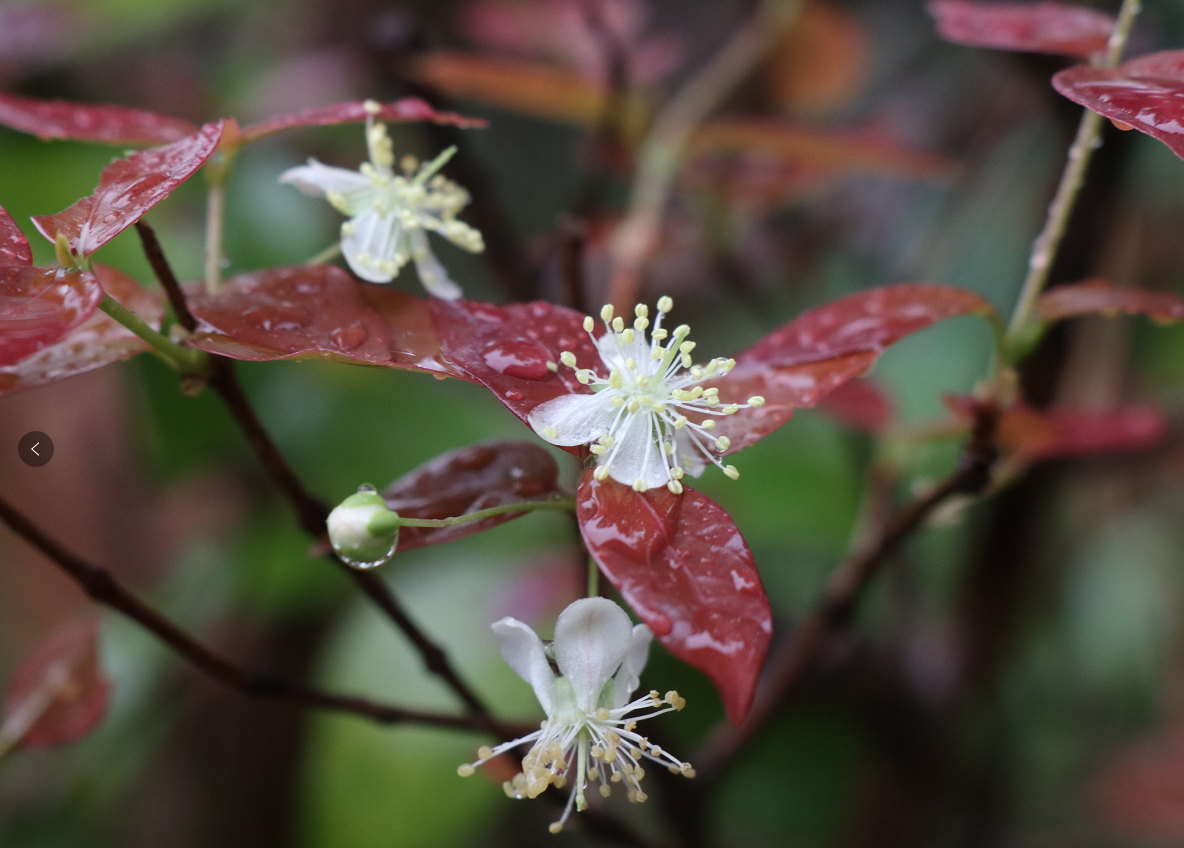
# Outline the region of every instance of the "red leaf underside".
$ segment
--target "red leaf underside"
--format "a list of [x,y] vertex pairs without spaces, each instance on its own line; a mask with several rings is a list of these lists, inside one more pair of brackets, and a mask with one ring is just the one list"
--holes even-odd
[[112,105],[95,105],[25,98],[0,92],[0,124],[46,139],[68,139],[120,145],[158,145],[172,143],[194,133],[198,128],[181,119],[148,111]]
[[927,7],[936,20],[940,35],[946,40],[965,45],[1015,51],[1049,53],[1088,59],[1105,53],[1114,18],[1087,7],[1054,2],[1020,3],[968,2],[964,0],[936,0]]
[[0,366],[11,365],[57,342],[85,321],[94,313],[104,293],[96,276],[86,272],[11,266],[0,268]]
[[823,396],[817,405],[818,411],[830,416],[846,426],[856,430],[874,434],[882,431],[890,424],[893,417],[893,405],[890,397],[871,380],[856,379],[845,383],[832,392]]
[[1159,409],[1146,405],[1134,405],[1108,410],[1093,410],[1059,406],[1042,412],[1019,406],[1004,413],[999,424],[999,439],[1006,449],[1031,462],[1149,449],[1160,443],[1167,430],[1165,417]]
[[1123,64],[1113,69],[1096,68],[1086,65],[1077,66],[1058,72],[1053,78],[1053,86],[1065,97],[1112,120],[1129,126],[1163,142],[1179,156],[1184,158],[1184,49],[1153,54]]
[[197,171],[216,149],[223,131],[223,122],[206,125],[193,134],[163,147],[144,150],[114,162],[103,170],[95,193],[80,200],[62,212],[32,219],[39,230],[52,242],[60,232],[66,237],[71,249],[80,254],[88,255],[134,223]]
[[30,267],[33,261],[31,249],[27,239],[21,230],[4,208],[0,206],[0,267],[14,266],[19,267]]
[[584,540],[603,572],[634,611],[671,653],[707,674],[717,686],[731,720],[739,724],[747,715],[772,632],[771,612],[752,554],[728,514],[707,497],[689,488],[678,497],[661,488],[639,493],[614,481],[597,482],[588,471],[581,482],[577,496],[577,513]]
[[[501,505],[544,499],[558,491],[558,467],[553,457],[544,449],[532,443],[511,441],[479,444],[445,453],[396,480],[382,493],[388,507],[406,518],[437,519],[458,516]],[[405,550],[451,541],[492,528],[524,514],[516,511],[444,528],[403,527],[400,531],[398,550]]]
[[[262,136],[297,127],[334,125],[344,123],[365,121],[369,115],[365,108],[365,101],[359,100],[312,108],[296,113],[276,116],[244,128],[243,135],[245,141],[252,141]],[[380,104],[381,108],[376,116],[379,120],[391,122],[428,122],[465,128],[480,128],[487,124],[483,119],[470,118],[451,112],[436,111],[425,101],[416,97],[408,97],[396,101]]]
[[14,674],[4,702],[4,723],[11,728],[10,722],[24,724],[22,718],[32,718],[33,722],[21,736],[21,747],[32,748],[65,744],[83,737],[101,722],[108,704],[110,686],[102,674],[98,660],[98,620],[93,618],[60,629],[43,642],[27,657]]
[[1041,319],[1051,322],[1071,317],[1092,314],[1114,315],[1120,313],[1136,315],[1145,315],[1157,321],[1173,321],[1184,320],[1184,299],[1172,293],[1131,288],[1120,288],[1105,280],[1090,280],[1082,283],[1055,287],[1041,297],[1037,305],[1037,313]]

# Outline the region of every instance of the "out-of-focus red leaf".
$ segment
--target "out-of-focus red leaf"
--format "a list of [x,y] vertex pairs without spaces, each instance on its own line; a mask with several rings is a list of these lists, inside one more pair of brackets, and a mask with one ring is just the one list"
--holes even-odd
[[870,380],[856,379],[845,383],[833,391],[823,396],[816,406],[819,411],[831,416],[850,428],[875,434],[882,431],[891,422],[893,415],[893,404],[887,394]]
[[872,289],[834,301],[804,313],[736,357],[740,364],[754,363],[777,367],[813,362],[854,353],[877,353],[903,337],[944,319],[971,313],[990,314],[994,311],[990,304],[978,295],[965,290],[936,284],[910,283]]
[[98,659],[98,619],[92,618],[58,630],[36,648],[17,669],[8,688],[4,703],[4,723],[0,730],[0,741],[17,741],[25,748],[45,747],[69,743],[85,736],[99,724],[106,711],[110,686],[100,670]]
[[60,62],[72,52],[81,40],[79,36],[85,31],[87,23],[79,8],[50,2],[34,4],[28,3],[3,4],[0,8],[0,82],[49,69]]
[[[365,100],[356,100],[312,108],[296,113],[277,116],[245,127],[241,132],[245,141],[252,141],[262,136],[297,127],[310,126],[322,126],[365,121],[369,115],[365,108]],[[398,100],[380,104],[380,110],[376,116],[379,120],[391,122],[429,122],[466,128],[478,128],[486,126],[487,122],[483,119],[466,117],[456,113],[437,111],[425,101],[416,97],[408,97]]]
[[94,275],[80,270],[45,269],[30,267],[0,267],[0,366],[11,365],[58,341],[85,321],[94,313],[103,295],[102,287]]
[[[405,518],[437,519],[458,516],[501,505],[545,499],[558,491],[558,465],[547,451],[534,443],[509,441],[479,444],[445,453],[403,476],[386,488],[382,494],[389,508]],[[447,542],[486,530],[522,515],[517,511],[443,528],[403,527],[400,531],[398,550],[404,550]]]
[[218,294],[211,296],[195,285],[187,291],[191,310],[200,324],[190,343],[211,353],[249,361],[268,361],[284,358],[316,358],[457,375],[442,360],[439,340],[436,336],[427,303],[408,294],[360,283],[339,267],[328,264],[277,268],[241,275],[225,282]]
[[[486,386],[515,414],[525,422],[530,411],[540,404],[565,394],[586,392],[588,388],[578,383],[571,368],[550,369],[547,364],[557,364],[561,352],[568,350],[575,354],[578,367],[603,371],[599,355],[582,325],[584,315],[574,310],[540,301],[527,304],[513,304],[503,307],[467,300],[448,301],[432,298],[431,309],[447,360],[472,380]],[[569,452],[580,454],[583,448],[568,448]]]
[[810,0],[804,4],[795,24],[788,28],[773,51],[765,67],[764,80],[770,96],[776,104],[791,111],[824,114],[839,110],[850,104],[862,89],[870,63],[869,39],[857,18],[849,11],[827,0]]
[[[11,365],[0,366],[0,397],[13,394],[113,364],[150,349],[148,344],[103,312],[96,310],[87,320],[60,340]],[[95,272],[105,292],[125,307],[135,312],[153,328],[159,329],[164,315],[163,297],[159,293],[146,291],[131,278],[112,268],[96,264]]]
[[160,145],[178,141],[194,133],[198,129],[185,120],[142,110],[112,105],[95,105],[33,99],[0,92],[0,124],[45,139],[68,139],[122,145]]
[[689,488],[675,496],[662,487],[642,494],[613,481],[598,482],[586,471],[577,493],[577,514],[584,541],[603,572],[668,651],[709,675],[719,691],[731,720],[739,724],[747,715],[772,632],[771,610],[752,555],[735,524],[723,509],[705,496]]
[[965,45],[1015,51],[1050,53],[1088,59],[1105,53],[1109,36],[1114,20],[1111,16],[1086,7],[1055,2],[1019,3],[971,2],[966,0],[933,0],[928,7],[930,14],[936,19],[940,35],[947,40]]
[[32,254],[30,246],[26,237],[4,208],[0,206],[0,267],[32,267]]
[[1170,845],[1184,843],[1184,729],[1177,727],[1166,731],[1142,743],[1125,747],[1103,760],[1095,771],[1090,793],[1102,814],[1121,835],[1142,844]]
[[78,201],[69,208],[53,215],[34,217],[33,222],[52,243],[60,232],[65,236],[71,249],[79,254],[88,255],[134,223],[198,170],[219,145],[225,121],[204,125],[195,133],[163,147],[139,151],[104,168],[95,193]]
[[1065,97],[1128,128],[1136,129],[1163,142],[1179,156],[1184,158],[1184,49],[1152,54],[1130,61],[1111,69],[1080,65],[1058,72],[1053,78],[1053,86]]
[[1057,286],[1042,295],[1036,306],[1037,313],[1042,320],[1052,322],[1071,317],[1098,313],[1110,316],[1122,313],[1147,316],[1161,322],[1184,320],[1184,299],[1174,293],[1133,288],[1120,288],[1105,280],[1095,279],[1072,285]]
[[1017,406],[1005,412],[999,421],[999,440],[1005,449],[1030,462],[1148,449],[1160,443],[1166,431],[1166,421],[1161,411],[1149,405],[1134,405],[1103,411],[1066,407],[1056,407],[1042,411]]

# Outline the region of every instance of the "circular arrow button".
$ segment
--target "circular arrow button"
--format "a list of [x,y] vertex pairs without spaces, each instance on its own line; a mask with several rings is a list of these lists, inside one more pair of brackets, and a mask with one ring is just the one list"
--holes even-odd
[[18,455],[25,464],[32,467],[40,467],[45,465],[52,459],[54,452],[54,444],[48,435],[39,431],[33,431],[26,434],[20,441],[18,445]]

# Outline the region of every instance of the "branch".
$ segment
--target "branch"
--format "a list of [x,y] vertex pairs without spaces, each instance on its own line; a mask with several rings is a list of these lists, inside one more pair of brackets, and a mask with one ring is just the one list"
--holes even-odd
[[197,321],[189,309],[181,287],[166,258],[153,229],[141,218],[135,224],[145,254],[158,280],[163,287],[180,324],[189,332],[194,332],[197,328]]
[[862,589],[878,574],[884,564],[900,545],[939,506],[954,494],[977,495],[986,489],[997,454],[994,444],[999,409],[992,403],[984,403],[977,407],[973,434],[954,472],[923,495],[908,502],[884,523],[879,533],[833,572],[823,596],[809,615],[767,661],[753,707],[746,722],[738,727],[722,722],[693,760],[700,775],[706,779],[712,779],[763,726],[817,657],[831,633],[849,623]]
[[77,582],[91,599],[119,611],[151,632],[197,669],[226,686],[253,697],[292,702],[301,706],[354,714],[385,724],[411,722],[451,728],[484,730],[503,738],[513,738],[528,732],[531,728],[502,723],[475,711],[461,717],[400,708],[371,701],[365,698],[339,695],[266,674],[257,673],[240,667],[211,651],[123,587],[108,571],[89,564],[61,546],[0,497],[0,519]]

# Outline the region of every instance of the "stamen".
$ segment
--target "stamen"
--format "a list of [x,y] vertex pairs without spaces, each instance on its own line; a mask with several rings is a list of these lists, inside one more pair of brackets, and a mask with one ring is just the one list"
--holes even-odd
[[673,309],[673,302],[671,297],[667,296],[661,296],[657,303],[657,311],[664,313],[670,313]]

